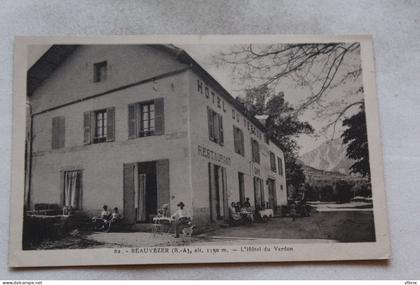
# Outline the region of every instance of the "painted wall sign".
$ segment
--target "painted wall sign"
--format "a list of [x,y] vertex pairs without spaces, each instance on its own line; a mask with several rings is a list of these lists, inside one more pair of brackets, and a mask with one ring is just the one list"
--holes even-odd
[[231,160],[230,157],[225,156],[219,153],[213,151],[203,146],[199,145],[198,146],[198,153],[199,155],[215,162],[218,162],[226,165],[230,165],[231,164]]
[[[197,80],[197,92],[204,95],[206,99],[207,99],[212,102],[212,104],[216,106],[224,112],[226,112],[226,109],[225,109],[228,104],[219,96],[213,91],[204,83],[200,80]],[[246,117],[241,115],[240,112],[232,108],[232,119],[237,121],[239,124],[241,116],[243,119],[244,127],[248,130],[250,134],[255,136],[261,140],[262,140],[263,133],[247,119],[246,118]]]

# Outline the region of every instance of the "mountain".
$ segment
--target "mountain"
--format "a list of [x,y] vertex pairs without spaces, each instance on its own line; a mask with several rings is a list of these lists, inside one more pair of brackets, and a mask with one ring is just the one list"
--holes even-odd
[[350,174],[349,167],[355,162],[346,157],[346,146],[342,144],[341,137],[333,140],[329,140],[325,142],[315,149],[302,155],[299,159],[306,165],[317,169],[326,171],[337,172],[344,174]]

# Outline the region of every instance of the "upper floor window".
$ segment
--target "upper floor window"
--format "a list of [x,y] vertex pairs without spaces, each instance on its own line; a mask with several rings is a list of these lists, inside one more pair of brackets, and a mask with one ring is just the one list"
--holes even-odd
[[107,78],[107,61],[103,61],[94,64],[94,82],[98,82],[105,81]]
[[105,109],[106,110],[95,111],[94,114],[94,125],[95,123],[94,129],[95,127],[94,136],[94,143],[96,143],[105,142],[107,137],[107,110]]
[[244,136],[242,130],[234,126],[233,126],[234,144],[235,153],[237,153],[243,156],[244,156]]
[[91,111],[85,112],[83,120],[84,132],[84,144],[99,143],[105,142],[114,141],[115,137],[115,107],[109,107],[109,108]]
[[131,104],[128,107],[128,124],[129,138],[142,137],[164,134],[164,107],[163,98],[157,98],[157,99],[150,101]]
[[219,114],[212,110],[212,109],[208,108],[207,110],[208,116],[208,123],[209,139],[214,142],[219,144],[219,145],[223,146],[224,142],[223,129],[223,119],[222,115]]
[[272,171],[276,172],[276,158],[274,153],[272,152],[270,152],[270,166]]
[[279,157],[277,157],[278,163],[278,167],[279,171],[278,171],[281,176],[283,176],[283,168],[282,159]]
[[269,138],[268,134],[264,134],[264,139],[267,145],[269,145]]
[[258,163],[260,163],[260,155],[259,144],[255,139],[251,139],[252,156],[252,161]]

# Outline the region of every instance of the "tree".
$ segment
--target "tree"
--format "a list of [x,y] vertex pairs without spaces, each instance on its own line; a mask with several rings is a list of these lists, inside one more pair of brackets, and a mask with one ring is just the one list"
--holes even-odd
[[301,134],[310,134],[314,131],[311,125],[307,122],[301,122],[295,114],[295,110],[284,98],[284,93],[272,94],[268,88],[265,86],[261,88],[255,88],[247,90],[244,98],[236,98],[247,110],[249,116],[263,116],[265,119],[265,125],[267,129],[267,133],[268,137],[273,138],[284,152],[285,160],[287,185],[292,185],[297,188],[299,184],[305,182],[305,176],[303,172],[302,166],[297,160],[299,147],[296,141],[296,137]]
[[[360,43],[311,43],[309,44],[294,44],[238,45],[233,47],[230,51],[218,54],[215,58],[217,64],[228,64],[233,66],[234,76],[245,86],[259,90],[267,88],[275,92],[281,79],[289,78],[299,86],[307,87],[310,91],[310,95],[293,111],[298,114],[309,108],[313,108],[316,112],[317,116],[326,120],[325,127],[320,131],[325,131],[332,127],[334,131],[338,121],[354,106],[363,104],[363,89],[361,79]],[[347,86],[344,95],[342,90],[338,93],[333,91],[342,86]]]
[[369,156],[367,133],[366,120],[365,110],[364,108],[364,103],[360,108],[359,112],[348,118],[344,119],[343,126],[347,127],[341,136],[344,144],[347,144],[346,155],[347,157],[355,160],[356,161],[350,168],[351,173],[358,173],[365,177],[370,177]]

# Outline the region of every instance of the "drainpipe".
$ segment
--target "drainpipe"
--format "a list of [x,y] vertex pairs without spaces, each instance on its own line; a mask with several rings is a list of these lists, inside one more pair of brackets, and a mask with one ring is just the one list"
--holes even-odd
[[26,154],[26,158],[25,158],[27,163],[26,166],[26,190],[25,205],[27,210],[29,210],[31,205],[31,191],[32,169],[32,146],[33,138],[32,140],[33,132],[33,124],[32,105],[28,102],[26,102],[29,108],[29,112],[28,116],[30,117],[30,122],[29,133],[25,134],[27,135],[27,141],[26,148],[27,146]]

